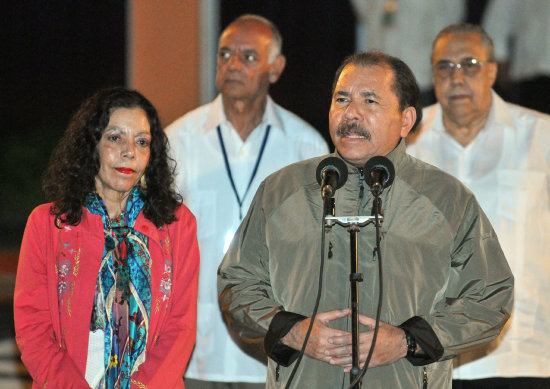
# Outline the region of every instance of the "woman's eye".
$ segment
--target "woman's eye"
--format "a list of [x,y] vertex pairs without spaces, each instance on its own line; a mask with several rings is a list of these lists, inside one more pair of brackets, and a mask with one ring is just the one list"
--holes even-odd
[[137,141],[140,146],[149,146],[150,143],[149,140],[145,139],[141,139]]
[[109,141],[114,142],[118,141],[121,138],[117,135],[110,135],[108,138]]

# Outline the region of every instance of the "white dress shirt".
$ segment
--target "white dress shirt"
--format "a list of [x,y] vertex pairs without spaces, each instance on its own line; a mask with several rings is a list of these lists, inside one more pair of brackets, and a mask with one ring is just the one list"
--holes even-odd
[[408,153],[440,168],[458,178],[473,191],[492,224],[515,277],[515,301],[512,316],[500,336],[486,348],[458,356],[455,360],[454,379],[477,379],[493,377],[550,377],[550,155],[550,116],[505,102],[493,92],[492,97],[493,101],[487,123],[474,140],[464,148],[444,130],[441,108],[438,103],[424,109],[424,119],[418,135],[407,148]]
[[[243,201],[242,212],[244,217],[259,185],[267,175],[287,165],[301,160],[328,153],[327,144],[316,130],[297,116],[277,105],[268,97],[263,120],[244,142],[223,113],[221,94],[212,103],[202,106],[180,118],[166,128],[172,153],[177,163],[177,174],[176,183],[187,205],[197,218],[198,238],[200,254],[197,337],[195,348],[185,375],[189,378],[209,381],[261,383],[266,381],[266,366],[243,352],[231,338],[223,321],[218,304],[217,287],[217,270],[229,243],[240,222],[239,206],[229,179],[216,127],[220,127],[233,179],[240,197]],[[250,180],[268,125],[271,127],[256,175],[246,196],[242,199]]]

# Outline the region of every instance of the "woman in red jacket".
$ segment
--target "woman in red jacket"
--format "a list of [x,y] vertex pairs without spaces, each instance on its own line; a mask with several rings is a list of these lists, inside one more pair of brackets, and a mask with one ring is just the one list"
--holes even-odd
[[172,169],[167,156],[167,142],[155,109],[147,99],[137,92],[121,88],[112,88],[98,92],[84,103],[72,119],[64,136],[55,150],[45,177],[43,188],[49,203],[37,207],[29,217],[20,253],[14,301],[16,337],[23,361],[34,380],[34,388],[183,388],[182,376],[195,340],[197,283],[199,257],[195,219],[173,189]]

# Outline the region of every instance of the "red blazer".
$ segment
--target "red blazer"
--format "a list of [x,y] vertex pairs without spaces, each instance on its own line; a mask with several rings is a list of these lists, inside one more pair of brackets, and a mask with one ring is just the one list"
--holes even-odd
[[[94,293],[104,245],[104,235],[101,217],[84,210],[81,221],[77,226],[62,225],[60,230],[54,224],[54,218],[49,211],[51,204],[43,204],[33,211],[27,223],[20,252],[14,298],[14,310],[16,339],[23,361],[34,381],[34,388],[90,388],[85,379],[89,331]],[[131,377],[131,388],[184,388],[182,377],[195,341],[196,331],[196,310],[199,258],[195,218],[185,206],[180,206],[176,212],[177,221],[159,229],[140,213],[134,228],[149,237],[151,265],[152,299],[145,361]]]

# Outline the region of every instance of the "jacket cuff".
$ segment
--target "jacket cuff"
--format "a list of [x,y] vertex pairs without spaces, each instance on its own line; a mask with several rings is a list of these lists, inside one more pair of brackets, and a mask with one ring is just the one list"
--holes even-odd
[[273,318],[271,322],[267,333],[264,339],[264,347],[267,355],[278,364],[286,367],[290,365],[295,361],[299,354],[299,351],[282,344],[281,340],[292,328],[295,324],[307,318],[306,316],[290,312],[280,311]]
[[414,316],[398,326],[410,334],[421,348],[423,352],[421,355],[406,357],[411,364],[415,366],[420,366],[429,364],[438,361],[443,355],[444,349],[437,336],[427,321],[418,316]]

